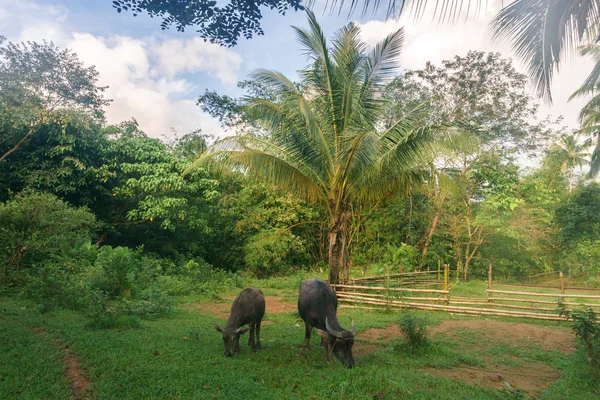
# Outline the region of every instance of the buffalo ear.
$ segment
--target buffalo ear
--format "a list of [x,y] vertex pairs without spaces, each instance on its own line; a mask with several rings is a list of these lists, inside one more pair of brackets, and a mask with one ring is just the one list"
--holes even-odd
[[224,328],[219,325],[215,324],[214,326],[217,331],[222,333],[224,332]]
[[316,333],[323,338],[327,338],[329,337],[328,333],[320,329],[316,329]]
[[238,328],[236,331],[237,334],[243,334],[249,330],[249,327],[244,327],[246,328]]

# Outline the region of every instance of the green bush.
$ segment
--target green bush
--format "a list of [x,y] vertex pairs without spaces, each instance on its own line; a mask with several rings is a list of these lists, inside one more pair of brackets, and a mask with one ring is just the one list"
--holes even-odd
[[577,310],[567,311],[565,305],[559,302],[559,315],[564,316],[569,316],[572,321],[572,328],[576,335],[581,341],[584,347],[590,366],[591,374],[595,376],[600,376],[600,322],[598,316],[591,307],[587,307]]
[[70,273],[78,272],[78,266],[72,263],[65,265],[65,270],[54,269],[57,275],[53,277],[48,275],[47,263],[61,260],[61,256],[73,251],[76,247],[89,242],[92,233],[97,227],[95,216],[84,208],[74,208],[55,196],[47,193],[23,192],[0,206],[0,286],[21,286],[33,277],[37,276],[41,273],[45,273],[45,278],[55,281],[60,276],[66,276]]
[[126,297],[135,296],[137,291],[141,290],[151,285],[161,273],[161,266],[158,260],[143,255],[140,249],[134,251],[125,247],[119,247],[113,248],[109,246],[104,246],[99,251],[93,266],[88,272],[87,279],[92,289],[99,290],[105,293],[111,298]]
[[254,273],[259,277],[263,277],[275,275],[284,275],[298,269],[299,266],[306,266],[310,261],[310,257],[308,253],[305,240],[293,234],[290,230],[284,229],[270,229],[258,233],[250,238],[245,246],[245,260],[248,271]]
[[406,314],[397,322],[406,339],[408,345],[411,350],[416,351],[424,348],[429,344],[427,328],[428,324],[426,319],[410,314]]

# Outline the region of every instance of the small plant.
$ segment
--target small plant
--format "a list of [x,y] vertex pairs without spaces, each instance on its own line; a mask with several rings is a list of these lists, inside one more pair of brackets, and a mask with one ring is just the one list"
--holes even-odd
[[591,307],[587,307],[577,310],[568,311],[562,302],[559,302],[558,310],[560,316],[568,316],[572,321],[572,328],[576,336],[582,341],[589,362],[592,375],[596,376],[600,375],[600,326],[598,317]]
[[397,322],[406,339],[409,346],[412,350],[419,350],[429,345],[427,321],[425,318],[421,318],[411,314],[406,314]]
[[520,390],[522,389],[517,389],[513,388],[510,384],[506,382],[505,385],[506,387],[502,388],[500,392],[504,394],[505,395],[507,399],[523,399],[525,396],[524,391]]

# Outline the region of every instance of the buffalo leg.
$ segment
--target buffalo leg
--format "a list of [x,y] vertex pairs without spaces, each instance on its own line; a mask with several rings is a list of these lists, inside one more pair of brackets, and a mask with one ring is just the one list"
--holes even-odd
[[240,336],[241,335],[237,334],[234,340],[234,354],[238,354],[240,353],[239,340]]
[[312,329],[311,325],[305,322],[305,338],[303,342],[302,347],[300,354],[300,356],[306,358],[306,353],[308,349],[310,342],[310,337]]
[[322,337],[323,354],[323,358],[325,362],[330,362],[329,351],[328,346],[329,348],[329,339],[325,337]]
[[250,330],[249,337],[249,341],[248,343],[251,347],[253,352],[255,352],[257,351],[255,341],[255,323],[250,323],[249,326]]
[[261,349],[260,334],[261,322],[260,319],[256,325],[255,324],[256,336],[256,345],[257,349]]

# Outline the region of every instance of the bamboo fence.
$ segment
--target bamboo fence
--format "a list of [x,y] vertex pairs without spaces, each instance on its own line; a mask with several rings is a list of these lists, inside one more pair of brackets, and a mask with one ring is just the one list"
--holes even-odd
[[[559,304],[570,308],[588,306],[600,314],[600,289],[578,288],[566,288],[563,273],[559,273],[560,287],[533,285],[493,283],[493,267],[489,265],[487,288],[484,297],[471,297],[451,296],[451,274],[455,272],[457,278],[459,271],[452,271],[446,263],[436,271],[427,271],[366,277],[352,280],[346,284],[333,285],[337,292],[338,300],[347,307],[374,309],[380,308],[389,309],[400,309],[407,308],[442,311],[458,314],[504,316],[550,320],[567,320],[567,317],[558,315]],[[581,289],[585,289],[585,293],[574,292]]]

